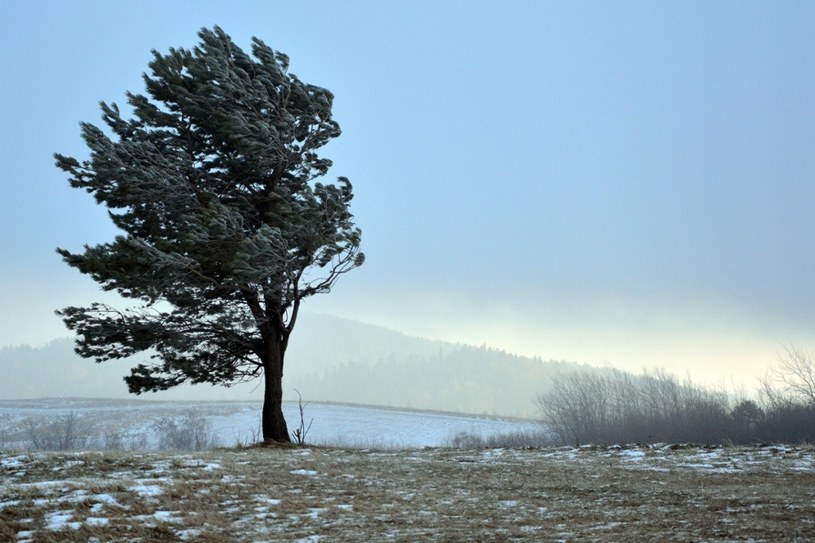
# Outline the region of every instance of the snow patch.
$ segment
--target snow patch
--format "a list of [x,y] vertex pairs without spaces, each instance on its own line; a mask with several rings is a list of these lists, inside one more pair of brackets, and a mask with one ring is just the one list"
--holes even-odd
[[106,493],[100,494],[95,494],[89,497],[96,502],[91,508],[91,512],[97,513],[103,509],[105,505],[110,506],[122,507],[115,497],[111,495]]
[[73,517],[73,511],[57,511],[46,514],[46,525],[47,529],[54,531],[62,530],[66,528],[78,529],[82,524],[79,522],[70,522]]
[[259,495],[255,497],[257,502],[261,503],[275,506],[280,504],[283,500],[272,498],[265,496]]
[[290,473],[294,475],[314,476],[318,475],[318,472],[313,470],[299,469],[295,470],[290,471]]
[[174,520],[172,511],[159,510],[155,512],[152,516],[157,520],[164,522],[171,522]]
[[177,536],[183,541],[187,541],[189,540],[196,541],[202,532],[202,529],[192,528],[188,528],[190,529],[181,530],[177,532]]
[[5,468],[3,469],[13,470],[21,468],[25,465],[24,460],[27,460],[27,457],[20,455],[21,456],[16,456],[0,458],[0,467]]
[[645,452],[641,450],[635,449],[624,449],[619,452],[620,456],[625,457],[632,460],[642,460],[645,456]]
[[163,493],[163,489],[160,485],[154,484],[150,484],[142,482],[138,482],[135,486],[130,487],[129,490],[135,492],[144,498],[157,496]]
[[324,508],[312,508],[308,511],[310,511],[308,515],[312,520],[318,520],[321,514],[325,512],[327,510]]

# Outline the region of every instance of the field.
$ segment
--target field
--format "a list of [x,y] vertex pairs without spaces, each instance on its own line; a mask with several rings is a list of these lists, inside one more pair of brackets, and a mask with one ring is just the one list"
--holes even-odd
[[[32,449],[30,427],[45,421],[57,421],[54,433],[59,433],[62,418],[75,415],[77,420],[73,432],[76,449],[103,448],[111,441],[121,449],[154,449],[160,447],[161,421],[183,421],[190,416],[207,423],[199,429],[206,430],[213,443],[227,448],[258,441],[261,406],[259,402],[164,402],[128,400],[70,399],[43,399],[37,400],[0,401],[0,449]],[[311,444],[345,447],[414,448],[445,446],[458,433],[486,437],[498,434],[540,432],[542,426],[534,421],[510,420],[491,417],[349,405],[320,403],[304,403],[304,424],[308,427],[307,442]],[[301,424],[297,402],[284,402],[283,410],[292,432]]]
[[158,452],[0,453],[0,541],[213,541],[795,541],[815,541],[815,449],[808,447],[709,448],[660,446],[643,448],[567,448],[462,450],[449,448],[397,449],[359,449],[316,447],[221,449],[186,454]]

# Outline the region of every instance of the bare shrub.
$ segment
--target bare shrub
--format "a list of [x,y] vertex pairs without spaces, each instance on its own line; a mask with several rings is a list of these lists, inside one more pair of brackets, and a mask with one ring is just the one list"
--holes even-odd
[[730,422],[727,394],[701,388],[686,380],[682,381],[662,370],[646,372],[638,377],[618,370],[608,370],[575,372],[555,377],[550,392],[538,396],[538,405],[543,414],[545,422],[561,443],[607,443],[698,442],[709,443],[720,442],[728,437]]
[[757,423],[757,433],[764,441],[781,442],[815,442],[815,356],[812,352],[793,346],[789,346],[784,348],[777,361],[767,372],[761,383],[761,396],[764,407],[761,419]]
[[292,432],[292,438],[293,442],[299,445],[304,445],[306,442],[306,438],[313,422],[312,418],[306,426],[305,422],[305,407],[307,404],[303,405],[302,396],[299,391],[295,389],[298,395],[299,423],[299,427]]
[[768,406],[773,407],[784,405],[804,405],[815,406],[815,365],[813,353],[794,346],[787,346],[779,356],[777,362],[767,372],[761,383],[761,390],[763,399]]
[[109,430],[104,432],[103,432],[99,438],[99,445],[102,450],[122,450],[126,449],[124,432]]
[[92,425],[77,413],[73,411],[55,418],[29,418],[26,423],[30,449],[43,451],[72,450],[91,448],[95,446]]
[[207,418],[195,413],[188,413],[179,419],[164,417],[154,423],[154,429],[158,435],[158,449],[179,450],[203,450],[218,446],[217,438],[211,428],[211,424]]
[[250,435],[247,439],[239,434],[235,436],[235,448],[240,449],[250,447],[262,441],[262,420],[258,418],[257,427],[249,429]]
[[447,447],[463,449],[487,449],[502,448],[523,449],[543,447],[553,443],[551,437],[543,431],[536,432],[524,431],[518,431],[485,436],[470,432],[459,432],[448,439],[446,445]]
[[105,430],[98,438],[98,447],[102,450],[110,451],[133,450],[143,450],[148,448],[148,441],[147,436],[143,433],[130,434],[120,430]]

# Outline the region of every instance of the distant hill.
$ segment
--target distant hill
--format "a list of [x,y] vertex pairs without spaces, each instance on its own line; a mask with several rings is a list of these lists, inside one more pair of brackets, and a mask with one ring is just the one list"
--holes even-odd
[[[287,353],[284,386],[287,399],[296,399],[296,388],[306,401],[333,401],[507,416],[536,417],[535,396],[549,387],[553,375],[579,366],[573,363],[548,361],[513,355],[499,350],[416,338],[380,327],[330,316],[304,313],[299,321]],[[97,364],[74,354],[72,339],[62,339],[39,348],[25,347],[0,348],[0,400],[51,397],[131,398],[122,379],[139,359],[114,361]],[[187,386],[141,397],[158,400],[244,400],[262,398],[262,387],[256,381],[231,387]]]
[[537,394],[549,389],[553,375],[578,367],[573,363],[547,361],[513,355],[499,350],[460,345],[429,355],[391,355],[375,361],[344,363],[332,369],[303,378],[290,379],[290,383],[301,391],[306,398],[389,406],[528,418],[538,416],[535,401]]

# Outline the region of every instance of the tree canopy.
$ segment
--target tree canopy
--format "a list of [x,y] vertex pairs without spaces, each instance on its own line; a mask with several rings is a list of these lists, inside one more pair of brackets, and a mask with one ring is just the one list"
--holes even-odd
[[266,381],[263,438],[286,442],[289,438],[281,410],[283,357],[303,298],[330,291],[338,277],[363,263],[360,232],[349,209],[353,194],[349,180],[341,176],[335,184],[316,181],[327,174],[332,162],[318,155],[318,150],[342,132],[332,117],[333,94],[326,89],[305,83],[288,72],[289,58],[254,37],[249,56],[219,27],[199,31],[200,43],[191,50],[171,49],[166,55],[155,51],[144,78],[146,94],[126,94],[133,117],[125,118],[117,105],[101,102],[104,128],[82,122],[82,136],[91,153],[87,161],[56,154],[56,165],[70,175],[70,186],[86,190],[109,209],[110,218],[122,233],[111,242],[87,247],[80,253],[57,249],[68,264],[96,280],[102,288],[132,300],[122,309],[99,303],[57,311],[69,328],[78,332],[76,351],[83,356],[103,361],[147,353],[151,361],[137,365],[125,379],[131,393],[168,389],[184,382],[229,384],[264,374]]

